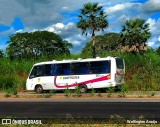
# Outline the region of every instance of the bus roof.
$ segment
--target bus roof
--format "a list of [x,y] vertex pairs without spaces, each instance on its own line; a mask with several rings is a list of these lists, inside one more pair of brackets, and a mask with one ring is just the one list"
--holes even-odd
[[57,60],[43,62],[37,63],[33,65],[36,65],[49,64],[53,64],[64,63],[68,63],[81,62],[95,61],[99,61],[103,60],[101,61],[106,60],[111,60],[113,58],[118,58],[116,57],[111,57],[109,56],[105,58],[96,57],[98,58],[92,58],[82,59],[80,58],[76,60],[71,59],[65,60],[66,59],[59,61],[55,61]]

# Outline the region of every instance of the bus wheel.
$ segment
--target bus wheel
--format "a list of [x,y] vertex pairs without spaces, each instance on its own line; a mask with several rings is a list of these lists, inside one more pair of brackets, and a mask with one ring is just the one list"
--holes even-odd
[[35,92],[39,94],[43,92],[43,89],[41,85],[37,85],[35,88]]
[[79,89],[81,93],[86,93],[87,91],[87,86],[85,85],[81,85],[80,84]]

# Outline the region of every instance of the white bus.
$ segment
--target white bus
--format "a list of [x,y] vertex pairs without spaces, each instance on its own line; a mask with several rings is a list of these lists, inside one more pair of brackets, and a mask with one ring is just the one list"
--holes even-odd
[[114,86],[113,87],[122,85],[124,82],[125,66],[124,61],[122,58],[114,57],[107,57],[105,58],[92,58],[86,59],[70,60],[56,61],[56,60],[34,64],[34,65],[32,69],[27,80],[26,85],[27,90],[33,90],[37,93],[42,93],[44,89],[45,90],[60,90],[68,88],[69,89],[74,89],[79,86],[80,92],[85,92],[89,89],[96,88],[106,88],[112,86]]

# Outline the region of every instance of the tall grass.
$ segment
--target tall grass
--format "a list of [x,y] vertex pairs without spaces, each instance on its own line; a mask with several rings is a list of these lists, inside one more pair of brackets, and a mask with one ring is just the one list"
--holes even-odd
[[14,60],[15,61],[10,61],[9,59],[5,58],[1,59],[0,60],[0,90],[6,91],[5,90],[13,88],[17,89],[17,90],[21,88],[25,88],[25,82],[28,74],[30,70],[33,65],[33,61],[25,60],[18,61]]
[[[152,90],[160,90],[160,57],[156,52],[152,50],[148,50],[146,53],[142,54],[135,54],[118,52],[114,51],[110,52],[103,52],[102,54],[98,54],[100,57],[115,56],[123,58],[125,61],[125,67],[126,71],[125,78],[125,83],[127,86],[129,90],[141,90],[145,91]],[[34,63],[45,61],[52,61],[46,57],[42,57],[37,60],[12,60],[12,61],[6,58],[1,58],[0,61],[0,90],[8,89],[14,87],[18,88],[17,89],[21,88],[25,89],[25,83],[29,73]],[[68,55],[59,55],[52,59],[58,60],[69,59],[87,58],[91,58],[90,54],[72,54]]]
[[152,50],[148,50],[146,53],[142,54],[134,54],[128,53],[112,52],[104,53],[103,56],[111,56],[111,55],[120,57],[124,59],[125,60],[126,70],[125,81],[128,86],[130,90],[141,90],[145,91],[150,90],[160,90],[160,57],[156,52]]
[[15,94],[13,95],[17,94],[18,89],[21,87],[21,81],[18,75],[2,75],[4,76],[0,75],[0,90],[6,92],[8,94]]
[[[1,58],[0,61],[0,90],[5,90],[16,86],[16,89],[21,89],[19,88],[25,89],[26,80],[31,69],[33,65],[34,64],[38,62],[48,61],[52,61],[46,57],[42,57],[36,60],[34,59],[27,60],[25,59],[17,60],[11,60],[7,58]],[[67,55],[65,54],[63,55],[56,56],[56,57],[52,59],[52,60],[54,59],[58,60],[69,59],[76,59],[80,57],[80,55],[76,54]]]

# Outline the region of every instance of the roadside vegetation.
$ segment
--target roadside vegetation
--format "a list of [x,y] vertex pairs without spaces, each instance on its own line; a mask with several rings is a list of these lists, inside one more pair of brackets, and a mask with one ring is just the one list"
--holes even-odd
[[[160,83],[160,56],[154,50],[150,49],[148,51],[143,54],[134,54],[123,52],[111,52],[113,51],[108,52],[104,52],[100,57],[114,56],[118,56],[124,58],[126,66],[125,83],[126,88],[127,86],[128,91],[156,91],[160,90]],[[44,58],[35,60],[11,60],[7,58],[1,58],[0,61],[0,87],[1,91],[5,91],[7,89],[15,90],[16,88],[19,92],[20,91],[25,89],[25,83],[28,75],[34,63],[36,63],[44,60],[45,62],[48,58]],[[64,59],[70,59],[74,57],[74,59],[77,59],[78,57],[82,57],[82,55],[69,55]],[[57,57],[58,60],[62,59],[64,58]],[[85,58],[87,58],[87,54],[86,53]],[[90,57],[89,54],[88,57]]]
[[[160,124],[158,123],[156,122],[158,121],[149,120],[142,116],[137,117],[139,118],[132,117],[134,118],[125,118],[121,116],[117,115],[111,115],[110,118],[106,118],[99,120],[100,119],[88,118],[73,118],[55,119],[51,119],[53,120],[47,119],[49,120],[42,119],[42,124],[34,124],[36,125],[30,124],[31,125],[23,124],[17,124],[7,125],[3,125],[3,127],[65,127],[73,127],[71,126],[78,127],[147,127],[159,127]],[[71,115],[70,117],[72,117]]]

